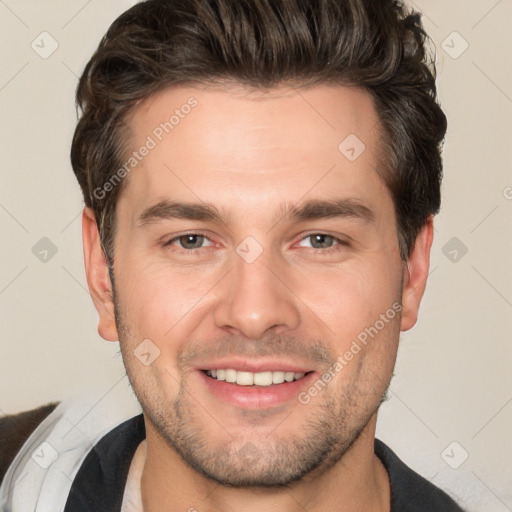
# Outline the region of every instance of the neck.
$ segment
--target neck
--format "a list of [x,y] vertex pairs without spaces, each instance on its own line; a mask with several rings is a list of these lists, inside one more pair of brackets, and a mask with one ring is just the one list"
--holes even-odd
[[146,512],[171,509],[204,512],[236,511],[251,512],[269,509],[278,512],[306,511],[311,512],[334,510],[341,512],[390,512],[390,489],[388,475],[384,467],[374,452],[375,429],[377,413],[375,413],[358,437],[339,461],[327,470],[320,471],[284,488],[235,488],[225,487],[202,476],[188,466],[170,446],[151,428],[147,428],[147,451],[141,479],[142,501]]

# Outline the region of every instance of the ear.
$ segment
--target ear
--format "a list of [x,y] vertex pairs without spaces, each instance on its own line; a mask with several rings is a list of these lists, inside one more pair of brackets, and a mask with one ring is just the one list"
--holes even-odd
[[86,207],[83,212],[82,217],[82,231],[85,267],[88,285],[94,305],[99,315],[98,331],[101,337],[108,341],[118,341],[118,336],[114,312],[114,305],[112,299],[112,286],[109,274],[107,261],[100,242],[100,238],[94,213],[91,208]]
[[433,240],[433,216],[429,216],[428,220],[419,233],[417,237],[412,251],[406,265],[404,262],[404,284],[402,294],[402,307],[401,330],[406,331],[412,328],[416,323],[421,300],[423,296],[429,271],[430,257],[431,248]]

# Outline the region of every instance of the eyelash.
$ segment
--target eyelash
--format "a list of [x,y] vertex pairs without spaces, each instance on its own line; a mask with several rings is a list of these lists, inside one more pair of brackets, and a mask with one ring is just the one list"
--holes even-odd
[[[329,234],[321,232],[313,232],[306,235],[300,239],[300,243],[301,242],[316,235],[326,236],[331,238],[337,243],[333,246],[325,249],[310,248],[315,254],[319,253],[324,254],[338,251],[340,247],[348,247],[351,245],[345,240],[341,239]],[[211,241],[207,236],[201,233],[193,232],[185,233],[171,239],[161,244],[163,248],[167,248],[171,246],[174,242],[178,241],[180,238],[190,236],[203,236],[207,240]],[[196,251],[200,249],[207,249],[210,247],[202,247],[194,249],[186,249],[182,247],[178,247],[178,249],[184,252],[191,253]]]

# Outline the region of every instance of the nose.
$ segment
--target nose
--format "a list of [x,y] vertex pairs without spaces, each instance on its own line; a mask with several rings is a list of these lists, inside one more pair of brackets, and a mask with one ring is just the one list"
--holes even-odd
[[223,281],[217,300],[214,315],[216,326],[235,334],[241,335],[251,339],[260,339],[267,331],[272,330],[277,333],[296,329],[300,323],[300,315],[297,296],[287,285],[286,276],[282,270],[265,255],[265,250],[256,261],[249,263],[237,255],[234,256],[234,266]]

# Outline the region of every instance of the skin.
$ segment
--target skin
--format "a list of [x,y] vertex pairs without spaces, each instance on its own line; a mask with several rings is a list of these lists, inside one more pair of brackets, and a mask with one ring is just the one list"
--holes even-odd
[[[321,85],[301,91],[282,86],[265,95],[234,87],[200,89],[187,86],[165,90],[139,104],[128,121],[133,149],[138,148],[161,122],[193,96],[199,104],[129,175],[118,201],[114,265],[115,299],[92,210],[86,208],[83,217],[84,254],[89,288],[99,315],[99,333],[104,339],[120,342],[127,373],[143,409],[148,434],[140,487],[145,510],[263,511],[390,511],[390,494],[388,474],[373,451],[378,407],[393,374],[400,333],[414,326],[427,278],[433,233],[432,218],[421,230],[407,263],[400,259],[393,200],[378,172],[379,121],[370,95],[357,88]],[[294,399],[281,404],[250,409],[226,401],[211,393],[197,367],[228,353],[253,360],[275,358],[305,365],[319,378],[367,327],[371,326],[397,302],[403,309],[305,405]],[[346,217],[299,220],[282,217],[281,203],[300,206],[305,201],[350,198],[372,210],[374,220]],[[140,213],[162,200],[211,203],[227,215],[223,220],[156,219],[141,226]],[[356,134],[367,148],[355,161],[349,161],[337,148],[349,134]],[[161,354],[147,367],[133,353],[143,339],[150,339]],[[249,235],[257,241],[263,252],[249,264],[235,250]],[[200,248],[186,249],[175,238],[191,232],[207,236]],[[320,248],[309,235],[317,233],[331,235]]]

